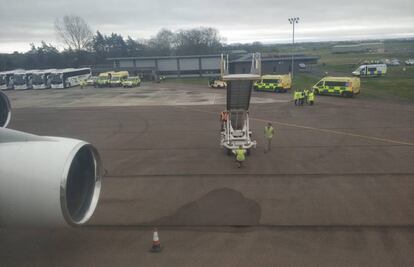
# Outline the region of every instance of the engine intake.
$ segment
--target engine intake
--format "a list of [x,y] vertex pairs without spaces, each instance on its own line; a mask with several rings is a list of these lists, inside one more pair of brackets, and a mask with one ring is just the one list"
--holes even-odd
[[82,225],[90,219],[97,205],[101,189],[102,165],[100,157],[96,149],[90,144],[80,140],[54,137],[43,137],[7,129],[1,127],[0,132],[0,226],[16,226],[20,225],[41,226]]
[[0,91],[0,127],[7,127],[8,123],[10,122],[11,114],[11,106],[8,98],[4,93]]

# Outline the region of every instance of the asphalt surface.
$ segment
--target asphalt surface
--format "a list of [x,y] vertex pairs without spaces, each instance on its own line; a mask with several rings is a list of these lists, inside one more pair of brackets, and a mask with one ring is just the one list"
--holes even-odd
[[[251,125],[258,145],[241,170],[237,168],[234,161],[219,146],[219,112],[224,109],[225,92],[204,87],[167,83],[146,85],[142,90],[153,91],[149,102],[143,102],[139,88],[128,91],[90,89],[84,90],[6,92],[10,97],[14,107],[11,128],[42,135],[63,136],[89,141],[99,149],[106,171],[100,203],[88,226],[74,229],[0,229],[0,265],[9,266],[372,266],[414,266],[414,128],[414,106],[396,102],[381,102],[360,97],[353,99],[330,97],[317,97],[315,106],[294,107],[288,94],[254,93],[255,100],[250,109]],[[276,131],[271,153],[263,154],[263,128],[268,121],[272,121]],[[149,253],[153,226],[158,226],[163,251],[159,254]]]

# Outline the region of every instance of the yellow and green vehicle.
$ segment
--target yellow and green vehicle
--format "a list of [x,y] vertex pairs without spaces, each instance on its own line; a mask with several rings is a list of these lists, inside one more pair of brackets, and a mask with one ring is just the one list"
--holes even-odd
[[98,87],[104,87],[109,86],[112,75],[116,72],[113,71],[109,71],[111,72],[104,72],[99,74],[95,84]]
[[139,87],[141,83],[141,81],[139,77],[128,77],[126,80],[122,81],[122,86],[125,88]]
[[254,90],[256,91],[260,91],[281,92],[286,92],[291,89],[292,83],[291,75],[287,74],[285,75],[264,75],[262,76],[260,81],[256,82],[254,85]]
[[352,97],[355,95],[360,93],[360,78],[356,77],[325,77],[312,87],[315,93],[315,94],[334,95],[348,97]]
[[121,71],[113,73],[109,82],[109,85],[112,87],[118,87],[122,86],[122,82],[128,79],[129,75],[128,71]]

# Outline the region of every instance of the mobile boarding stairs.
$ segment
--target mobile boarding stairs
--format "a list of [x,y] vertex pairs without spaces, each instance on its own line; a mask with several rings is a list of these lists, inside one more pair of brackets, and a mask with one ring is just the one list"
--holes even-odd
[[227,83],[227,105],[228,117],[221,133],[221,146],[228,150],[229,154],[238,149],[240,145],[249,153],[251,148],[255,148],[257,143],[256,141],[252,140],[252,131],[250,130],[249,115],[249,109],[251,94],[253,83],[261,78],[261,57],[260,53],[254,53],[252,56],[252,61],[251,72],[248,74],[229,74],[229,63],[228,56],[221,55],[221,79]]

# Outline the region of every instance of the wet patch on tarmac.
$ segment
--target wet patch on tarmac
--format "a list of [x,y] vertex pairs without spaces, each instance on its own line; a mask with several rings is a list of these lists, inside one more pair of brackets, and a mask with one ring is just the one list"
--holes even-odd
[[175,225],[186,226],[190,225],[194,226],[197,225],[201,226],[206,225],[221,225],[244,226],[251,226],[258,225],[261,217],[261,209],[259,204],[255,201],[247,198],[237,191],[227,188],[223,188],[211,191],[204,196],[197,200],[187,204],[178,209],[173,215],[164,217],[151,223],[154,225]]

